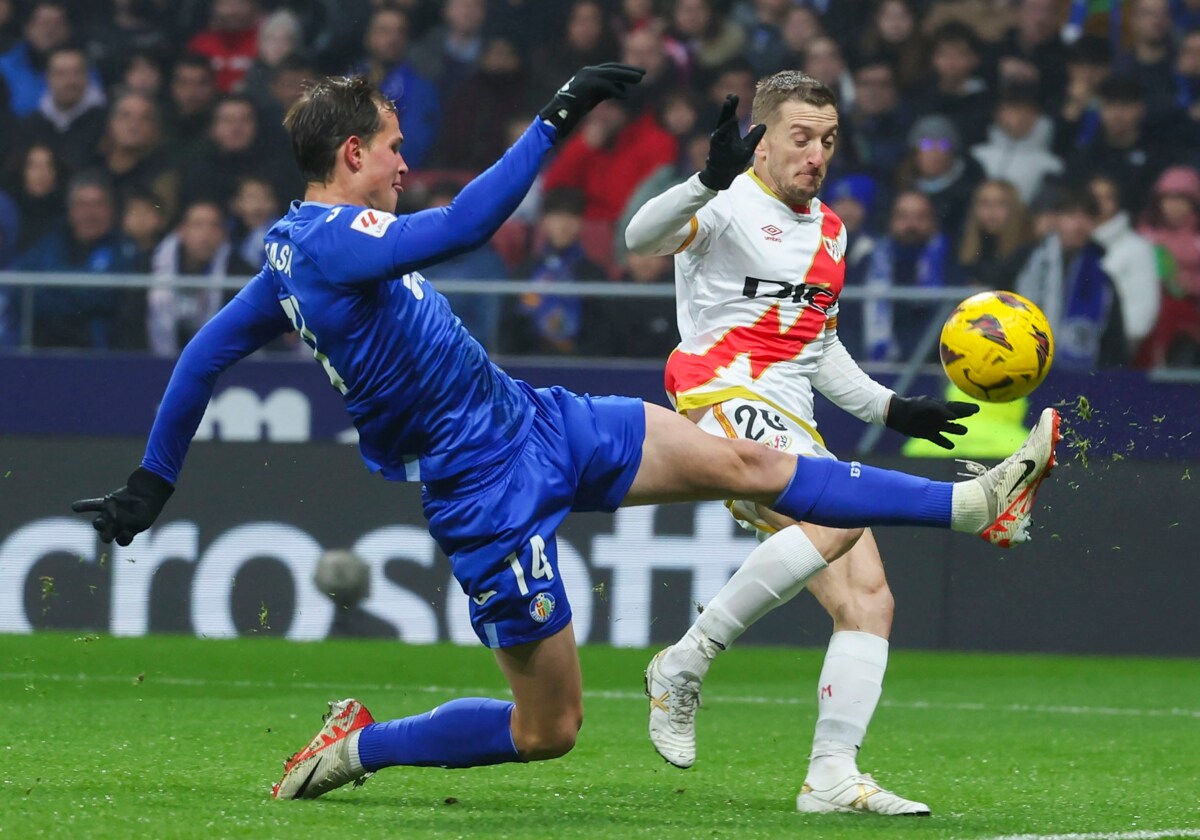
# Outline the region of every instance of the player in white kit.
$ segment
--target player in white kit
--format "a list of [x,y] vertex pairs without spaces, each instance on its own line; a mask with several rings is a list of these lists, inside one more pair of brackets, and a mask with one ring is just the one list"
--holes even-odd
[[[975,412],[977,406],[923,398],[903,399],[870,378],[855,363],[837,337],[838,299],[845,274],[846,232],[839,218],[815,197],[837,144],[838,118],[833,93],[812,77],[786,70],[759,82],[752,109],[753,130],[742,139],[735,123],[736,96],[729,98],[712,138],[706,169],[648,202],[632,219],[625,236],[630,250],[644,254],[675,254],[680,343],[666,365],[666,387],[677,409],[713,435],[750,439],[798,455],[829,457],[813,417],[813,387],[855,417],[953,447],[944,434],[966,432],[955,420]],[[809,769],[796,803],[799,811],[929,815],[929,807],[888,791],[857,768],[857,754],[881,694],[894,604],[871,531],[836,529],[795,522],[755,503],[731,501],[731,514],[759,536],[760,543],[678,643],[657,654],[646,671],[650,737],[657,751],[671,764],[686,769],[695,760],[695,719],[701,685],[712,661],[751,624],[807,586],[833,619],[834,629],[819,681],[818,716]]]

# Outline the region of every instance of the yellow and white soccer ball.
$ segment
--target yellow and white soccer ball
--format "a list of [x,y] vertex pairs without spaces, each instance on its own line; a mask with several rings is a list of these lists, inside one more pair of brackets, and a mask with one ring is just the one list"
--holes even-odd
[[947,376],[962,391],[984,402],[1008,402],[1026,396],[1041,384],[1050,369],[1054,353],[1054,339],[1048,322],[1042,311],[1028,299],[1008,291],[988,291],[971,296],[958,305],[950,314],[942,329],[940,341],[940,358]]

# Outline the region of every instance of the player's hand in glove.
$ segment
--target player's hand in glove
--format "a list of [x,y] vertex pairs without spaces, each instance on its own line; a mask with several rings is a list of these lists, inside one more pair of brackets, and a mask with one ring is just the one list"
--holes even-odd
[[150,470],[140,467],[130,475],[126,485],[101,498],[80,500],[72,503],[72,510],[78,513],[93,512],[97,514],[92,523],[103,542],[110,543],[115,540],[120,546],[128,546],[136,534],[150,528],[175,488],[168,481]]
[[627,98],[627,88],[640,82],[646,71],[641,68],[618,63],[606,63],[582,68],[556,92],[553,98],[538,114],[542,119],[556,127],[559,139],[565,137],[589,111],[602,101],[610,98],[623,99]]
[[928,397],[918,397],[908,398],[893,395],[890,401],[886,419],[886,426],[908,436],[926,439],[945,449],[954,449],[954,443],[944,436],[949,434],[960,435],[967,433],[966,427],[953,421],[976,414],[980,408],[977,404],[958,401],[945,401]]
[[728,188],[736,177],[748,168],[755,149],[761,140],[767,128],[765,124],[756,126],[743,138],[740,134],[736,113],[739,97],[730,93],[726,98],[716,128],[710,136],[710,146],[705,168],[699,175],[700,180],[707,188],[720,191]]

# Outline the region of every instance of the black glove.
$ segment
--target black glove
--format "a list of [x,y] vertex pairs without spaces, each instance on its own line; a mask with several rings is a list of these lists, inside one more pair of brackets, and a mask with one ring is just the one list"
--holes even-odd
[[918,397],[908,398],[892,396],[886,418],[886,426],[909,436],[926,439],[945,449],[953,449],[954,445],[944,434],[962,435],[967,432],[966,427],[952,421],[976,414],[980,407],[976,404],[957,401],[949,402],[928,397]]
[[717,191],[727,189],[735,178],[748,168],[755,149],[761,140],[767,128],[765,124],[756,126],[743,138],[740,134],[736,113],[739,97],[730,93],[726,98],[716,128],[710,136],[710,146],[705,168],[698,176],[706,187]]
[[149,528],[158,516],[174,490],[173,485],[150,470],[140,467],[129,476],[126,485],[102,498],[80,500],[72,503],[72,510],[77,513],[94,512],[98,514],[92,523],[104,543],[111,543],[114,539],[121,546],[128,546],[135,535]]
[[559,139],[565,137],[589,111],[602,101],[609,98],[626,99],[626,87],[640,82],[646,71],[640,68],[618,63],[606,63],[582,68],[558,90],[549,103],[539,112],[539,116],[556,127]]

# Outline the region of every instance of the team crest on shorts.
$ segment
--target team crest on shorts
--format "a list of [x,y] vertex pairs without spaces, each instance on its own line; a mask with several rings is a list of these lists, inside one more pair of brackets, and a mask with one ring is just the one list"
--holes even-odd
[[840,263],[842,259],[843,255],[842,251],[836,239],[824,235],[822,238],[824,248],[835,263]]
[[771,448],[782,451],[786,451],[790,445],[791,439],[789,435],[783,433],[779,433],[763,441]]
[[531,600],[529,607],[529,612],[532,619],[539,623],[545,623],[552,615],[555,608],[555,601],[552,595],[548,593],[539,593],[535,598]]

